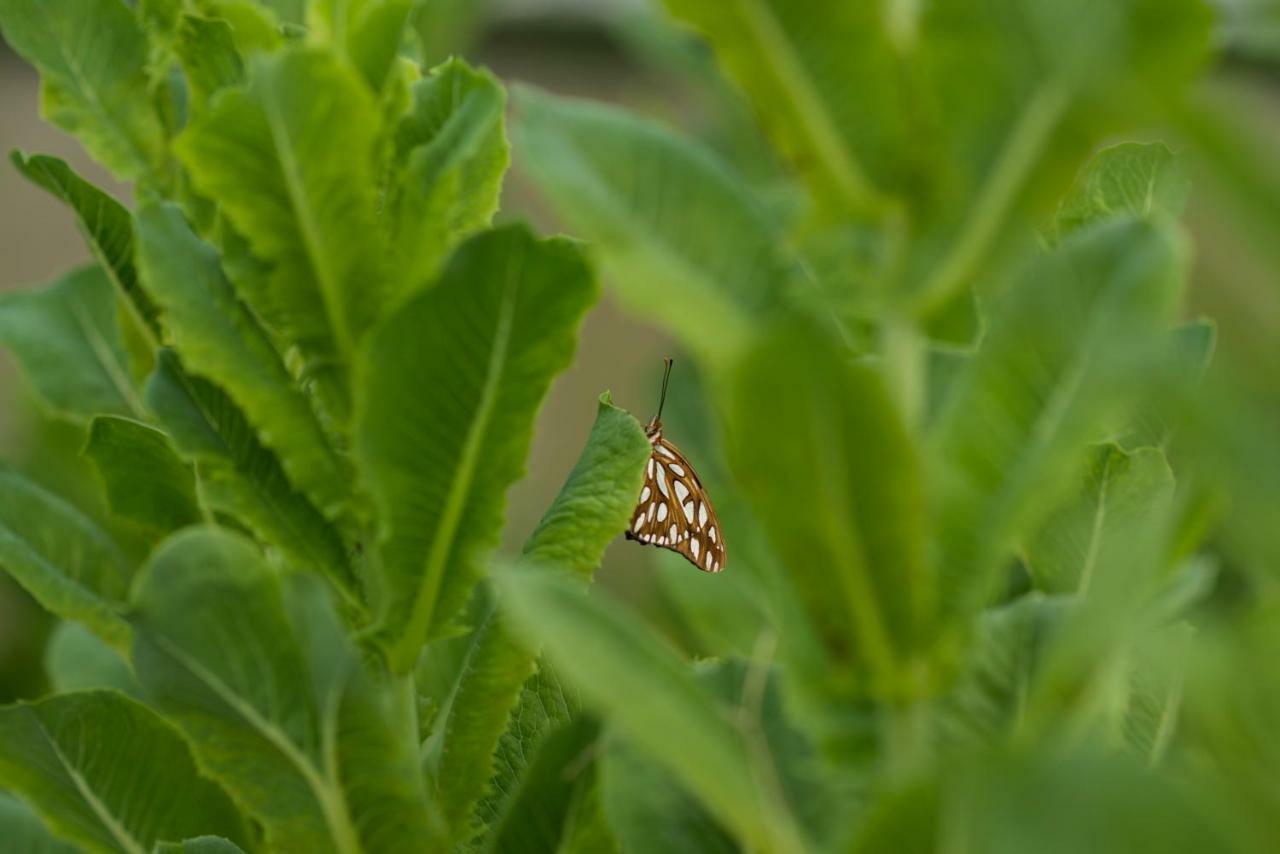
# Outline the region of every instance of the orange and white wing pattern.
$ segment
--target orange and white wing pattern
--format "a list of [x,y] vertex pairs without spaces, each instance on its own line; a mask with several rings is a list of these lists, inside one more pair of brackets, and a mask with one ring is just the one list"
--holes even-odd
[[726,553],[719,522],[702,485],[692,467],[678,449],[662,437],[660,423],[652,423],[648,431],[653,451],[647,464],[644,485],[626,537],[643,543],[670,549],[682,555],[701,570],[714,573],[725,569]]

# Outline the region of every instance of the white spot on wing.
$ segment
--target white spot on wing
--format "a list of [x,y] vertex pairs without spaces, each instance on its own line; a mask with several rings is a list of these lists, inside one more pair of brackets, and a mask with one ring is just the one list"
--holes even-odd
[[666,497],[670,496],[667,486],[664,469],[663,465],[657,465],[656,470],[657,474],[656,477],[660,492]]
[[642,526],[644,518],[644,513],[642,512],[636,515],[636,517],[633,523],[632,528],[633,532],[638,532]]
[[689,494],[688,488],[680,481],[675,481],[674,486],[679,501],[683,503]]
[[654,475],[655,462],[651,457],[647,465],[647,476],[652,479]]
[[656,450],[660,453],[670,458],[675,459],[675,455],[667,448],[660,444],[656,446]]
[[708,519],[708,515],[706,503],[702,502],[699,506],[699,525],[702,526],[706,525]]
[[682,509],[688,523],[692,524],[693,520],[693,511],[694,505],[692,501],[683,505]]
[[644,502],[648,500],[651,494],[651,489],[647,484],[643,489],[639,499],[640,502]]
[[651,522],[654,517],[656,510],[656,505],[650,504],[648,511],[648,517]]
[[671,471],[677,475],[683,477],[686,473],[683,467],[676,463],[671,463],[670,466]]
[[717,534],[716,529],[713,525],[708,531],[710,539],[713,543],[717,542]]
[[661,522],[666,520],[668,510],[666,503],[659,506],[657,513],[657,520]]
[[669,529],[669,537],[672,542],[675,542],[677,537],[677,528],[675,524],[672,524]]
[[700,544],[698,539],[695,537],[690,539],[690,548],[692,555],[696,560],[699,556]]

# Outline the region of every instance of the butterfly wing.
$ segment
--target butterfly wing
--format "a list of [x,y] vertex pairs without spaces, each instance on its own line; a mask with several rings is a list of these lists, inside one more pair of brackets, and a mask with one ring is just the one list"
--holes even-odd
[[626,537],[640,542],[666,548],[677,552],[703,571],[718,572],[725,568],[726,554],[719,522],[702,485],[692,467],[680,452],[659,434],[652,439],[653,451],[646,467],[644,485]]

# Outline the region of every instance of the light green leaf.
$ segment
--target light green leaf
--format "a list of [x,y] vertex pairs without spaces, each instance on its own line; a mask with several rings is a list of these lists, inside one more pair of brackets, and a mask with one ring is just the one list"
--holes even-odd
[[105,533],[73,506],[0,465],[0,566],[53,614],[83,623],[113,646],[122,647],[129,643],[129,628],[120,615],[129,582],[129,570],[123,555]]
[[517,90],[516,140],[522,163],[567,223],[599,243],[606,272],[631,310],[667,324],[694,352],[715,354],[738,346],[748,336],[751,317],[775,307],[779,291],[793,275],[788,262],[778,254],[778,230],[738,176],[706,150],[659,127],[607,106],[556,98],[526,88]]
[[98,413],[121,413],[142,417],[144,409],[132,382],[128,362],[115,321],[115,301],[110,281],[98,265],[80,268],[41,288],[0,295],[0,344],[11,348],[32,388],[55,414],[74,420],[84,420]]
[[0,837],[13,851],[25,854],[76,854],[76,848],[55,838],[46,828],[34,811],[17,799],[0,791]]
[[1127,453],[1114,445],[1105,445],[1094,451],[1073,495],[1051,515],[1026,546],[1026,566],[1037,588],[1049,593],[1072,592],[1087,594],[1098,566],[1105,566],[1115,548],[1114,541],[1127,539],[1154,519],[1168,513],[1174,492],[1174,478],[1163,452],[1154,448],[1143,448]]
[[792,319],[765,333],[734,371],[730,411],[737,425],[729,455],[747,496],[769,534],[836,665],[851,669],[875,697],[908,696],[924,687],[916,683],[934,631],[937,612],[937,580],[925,556],[927,528],[919,458],[886,385],[876,368],[852,361],[839,341],[809,320]]
[[90,422],[88,440],[83,453],[94,463],[105,489],[108,506],[112,513],[139,523],[159,535],[199,521],[201,513],[195,495],[195,483],[192,471],[177,455],[163,432],[147,424],[116,416],[97,416]]
[[695,679],[684,661],[636,619],[598,597],[588,597],[579,584],[556,573],[527,568],[496,575],[502,605],[532,637],[545,644],[545,651],[557,668],[581,690],[586,701],[603,712],[622,735],[673,773],[712,813],[747,844],[774,851],[799,851],[805,848],[784,806],[766,795],[757,784],[766,769],[756,767],[741,730],[730,722],[727,711]]
[[[365,4],[359,15],[347,22],[347,52],[352,62],[360,71],[366,82],[375,93],[381,92],[388,83],[389,75],[404,43],[410,14],[414,3],[410,0],[374,0]],[[349,8],[360,4],[345,3]]]
[[60,159],[44,155],[28,156],[17,150],[10,153],[10,161],[27,178],[69,206],[75,215],[77,224],[94,256],[110,279],[121,299],[121,304],[136,332],[144,337],[150,349],[154,349],[158,326],[155,308],[139,287],[134,261],[133,224],[128,210],[114,198],[85,180]]
[[217,252],[194,234],[177,208],[171,205],[147,205],[138,214],[139,262],[146,288],[165,313],[166,325],[187,369],[209,379],[225,389],[257,429],[261,442],[276,454],[291,482],[327,516],[334,517],[341,512],[350,494],[350,469],[333,449],[305,393],[298,388],[267,334],[236,296],[222,271]]
[[52,123],[78,136],[90,154],[120,178],[142,178],[161,174],[166,158],[164,132],[159,118],[152,105],[145,68],[148,57],[147,41],[131,9],[119,0],[62,0],[54,5],[36,0],[1,0],[0,5],[0,28],[8,45],[40,71],[42,80],[41,106],[43,115]]
[[877,182],[884,181],[893,157],[905,159],[912,142],[903,100],[908,81],[899,63],[907,45],[892,45],[891,38],[910,39],[914,12],[891,10],[872,4],[848,3],[825,7],[774,0],[666,0],[667,9],[708,37],[724,70],[749,96],[760,120],[777,144],[800,168],[819,204],[835,214],[864,213],[879,204]]
[[460,59],[452,59],[435,69],[412,88],[413,105],[397,127],[395,137],[396,160],[390,193],[391,230],[403,288],[412,291],[426,284],[459,241],[489,224],[496,210],[510,156],[504,128],[505,91],[490,73],[473,69]]
[[221,389],[204,379],[187,374],[173,352],[165,349],[158,356],[156,370],[148,380],[145,392],[147,402],[181,454],[196,463],[199,495],[208,506],[242,520],[258,538],[281,549],[298,568],[313,568],[329,577],[352,602],[358,599],[356,579],[340,534],[305,497],[294,490],[274,454],[260,443],[244,415]]
[[[457,838],[469,833],[473,808],[494,775],[493,756],[501,741],[503,766],[483,810],[491,815],[507,809],[507,795],[517,782],[519,769],[508,766],[533,750],[546,729],[517,721],[514,734],[507,722],[518,699],[522,708],[530,693],[527,681],[534,671],[536,651],[513,634],[503,613],[495,609],[475,632],[443,725],[437,779],[444,812]],[[596,420],[584,450],[557,497],[524,547],[525,558],[588,579],[602,559],[605,548],[626,526],[642,484],[642,472],[652,448],[635,418],[612,405],[607,393],[600,397]]]
[[201,767],[222,784],[264,828],[268,849],[286,851],[429,851],[433,835],[416,761],[416,734],[400,719],[389,683],[367,672],[345,637],[320,588],[295,575],[286,586],[249,542],[216,529],[189,529],[168,540],[155,552],[134,588],[136,637],[134,660],[140,682],[150,699],[189,736]]
[[260,258],[274,266],[260,287],[247,288],[250,279],[240,280],[241,297],[273,328],[298,348],[304,359],[303,376],[315,382],[320,399],[337,425],[344,425],[349,415],[350,394],[348,373],[358,340],[383,310],[383,251],[374,219],[373,159],[379,119],[375,104],[353,72],[328,55],[296,48],[252,63],[248,90],[227,90],[174,143],[198,191],[215,201]]
[[522,473],[536,413],[553,377],[570,364],[579,322],[596,295],[595,281],[575,246],[564,240],[536,241],[525,227],[506,227],[474,237],[459,249],[434,287],[410,301],[376,332],[362,361],[355,451],[361,474],[380,514],[382,570],[379,633],[397,673],[410,671],[424,643],[443,632],[470,595],[486,553],[498,543],[505,491]]
[[230,26],[236,47],[243,58],[255,53],[274,50],[284,41],[277,13],[273,14],[268,4],[261,4],[255,0],[197,0],[195,9],[208,18],[225,20]]
[[179,22],[174,49],[183,69],[191,97],[193,113],[200,113],[213,95],[225,88],[242,85],[245,77],[244,64],[235,42],[235,29],[227,21],[188,14],[183,14]]
[[1059,208],[1056,219],[1056,230],[1060,236],[1103,219],[1116,216],[1127,216],[1142,219],[1158,216],[1177,218],[1185,206],[1190,189],[1190,180],[1185,170],[1169,148],[1162,143],[1121,143],[1101,150],[1084,166]]
[[1088,444],[1113,428],[1126,403],[1137,397],[1153,359],[1161,354],[1184,279],[1186,252],[1175,233],[1144,222],[1117,221],[1071,235],[1055,250],[1028,266],[1016,279],[1003,305],[997,308],[983,346],[952,384],[951,395],[931,430],[932,459],[938,474],[939,563],[945,606],[954,613],[978,607],[991,595],[995,570],[1064,495],[1086,455]]
[[117,651],[108,646],[80,623],[63,621],[54,630],[45,649],[44,664],[54,691],[62,693],[95,689],[112,689],[139,698],[141,691],[130,667]]
[[91,691],[49,697],[39,702],[0,707],[0,783],[23,796],[57,834],[92,851],[146,854],[159,839],[180,839],[210,831],[235,839],[246,838],[241,818],[222,790],[200,776],[182,739],[154,712],[137,702],[113,691]]

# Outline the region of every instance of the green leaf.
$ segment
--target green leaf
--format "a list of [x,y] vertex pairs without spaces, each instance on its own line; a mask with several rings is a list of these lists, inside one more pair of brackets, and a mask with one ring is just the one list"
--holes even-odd
[[155,308],[139,287],[134,261],[133,223],[128,210],[114,198],[81,177],[61,159],[45,155],[26,155],[16,150],[10,153],[10,161],[27,178],[69,206],[75,215],[77,224],[94,256],[110,279],[136,332],[144,337],[150,349],[154,349],[158,325]]
[[0,5],[0,28],[8,45],[39,70],[42,78],[41,111],[50,122],[78,136],[88,152],[121,179],[144,178],[162,173],[166,157],[164,134],[160,119],[152,105],[145,68],[148,58],[147,41],[131,9],[119,0],[66,0],[52,5],[36,0],[1,0]]
[[[473,808],[494,775],[493,756],[501,741],[506,749],[510,738],[518,738],[519,750],[504,749],[506,766],[532,750],[544,733],[526,720],[513,735],[508,723],[513,707],[530,695],[527,681],[534,671],[537,652],[512,632],[505,614],[495,609],[475,632],[444,722],[437,779],[443,810],[457,837],[469,831]],[[600,562],[607,546],[627,524],[642,484],[643,468],[652,450],[636,418],[612,405],[607,393],[600,397],[596,420],[582,454],[549,510],[524,546],[525,558],[588,579]],[[516,783],[514,769],[506,767],[484,809],[491,814],[507,809],[507,794]]]
[[245,77],[244,64],[236,45],[234,27],[226,21],[185,14],[180,19],[174,49],[183,69],[191,96],[193,113],[201,112],[212,96],[223,89],[242,85]]
[[129,644],[129,628],[119,614],[129,583],[129,570],[123,555],[102,530],[70,504],[38,487],[15,472],[0,465],[0,565],[50,613],[83,623],[116,648]]
[[340,534],[306,498],[293,489],[275,455],[260,443],[244,415],[221,389],[204,379],[187,374],[173,352],[165,349],[158,355],[156,370],[148,380],[145,392],[147,402],[181,454],[196,463],[199,495],[208,506],[242,520],[259,538],[280,548],[298,567],[314,568],[328,577],[354,602],[357,584]]
[[298,388],[267,334],[236,296],[222,271],[217,252],[194,234],[177,208],[171,205],[147,205],[138,214],[139,262],[146,288],[165,313],[166,325],[187,369],[223,387],[257,429],[261,441],[276,454],[291,482],[331,519],[342,511],[349,496],[351,478],[348,466],[333,449],[305,393]]
[[174,144],[198,191],[215,201],[249,242],[255,255],[272,265],[271,275],[251,289],[242,285],[241,297],[273,328],[298,347],[304,360],[303,375],[316,383],[319,396],[337,425],[345,425],[350,410],[349,368],[359,339],[383,310],[382,263],[385,256],[374,219],[373,158],[379,119],[375,105],[354,73],[326,54],[297,49],[253,62],[248,90],[227,90]]
[[452,59],[437,68],[413,87],[411,110],[399,123],[395,135],[396,163],[389,204],[396,268],[401,271],[402,288],[419,289],[431,278],[459,241],[489,224],[498,208],[503,176],[509,163],[509,150],[504,130],[505,90],[488,71],[473,69],[460,59]]
[[146,854],[158,840],[179,839],[210,831],[235,839],[246,838],[242,820],[222,790],[200,776],[182,739],[150,709],[127,697],[111,691],[91,691],[55,696],[36,702],[0,707],[0,783],[24,796],[59,835],[92,851]]
[[193,528],[175,535],[157,550],[135,584],[135,667],[149,699],[189,736],[201,768],[220,782],[264,828],[267,848],[302,851],[423,850],[433,838],[416,758],[416,735],[401,721],[389,683],[366,671],[319,587],[296,575],[285,583],[248,542],[219,530]]
[[380,515],[382,568],[379,634],[398,673],[411,669],[424,643],[443,632],[471,594],[486,553],[498,543],[505,491],[522,473],[536,413],[553,377],[570,364],[579,322],[596,295],[595,281],[575,246],[564,240],[537,241],[524,227],[506,227],[474,237],[459,249],[434,287],[413,299],[377,330],[362,361],[355,453],[362,475]]
[[79,623],[63,621],[54,630],[45,649],[45,668],[53,688],[58,693],[96,689],[113,689],[137,698],[142,692],[130,667],[117,651],[108,646],[99,638]]
[[111,284],[99,265],[80,268],[41,288],[0,295],[0,344],[11,348],[33,389],[55,414],[74,420],[84,420],[98,413],[120,413],[142,417],[145,410],[133,386],[128,362],[115,321],[115,307]]
[[243,849],[226,839],[214,836],[200,836],[177,843],[161,843],[155,850],[155,854],[244,854]]
[[34,811],[20,801],[4,792],[0,792],[0,837],[13,851],[25,854],[76,854],[76,848],[55,838],[46,828]]
[[606,106],[557,98],[525,88],[517,91],[516,141],[522,164],[567,223],[599,243],[606,271],[630,310],[665,323],[696,353],[716,353],[738,346],[750,333],[750,319],[775,306],[779,291],[793,273],[777,248],[778,229],[746,188],[744,180],[706,150],[655,125]]
[[1083,463],[1089,443],[1115,427],[1115,419],[1139,393],[1153,361],[1164,353],[1167,331],[1183,282],[1187,253],[1175,233],[1145,222],[1117,221],[1071,235],[1057,249],[1026,267],[997,311],[981,349],[961,371],[931,431],[930,446],[939,477],[938,507],[942,601],[952,614],[979,607],[991,595],[996,568],[1058,502]]
[[886,180],[890,157],[904,157],[912,142],[903,102],[908,83],[901,69],[900,48],[890,43],[894,27],[913,26],[912,12],[887,12],[868,4],[842,4],[829,8],[771,0],[666,0],[667,9],[708,37],[724,70],[749,96],[758,117],[778,147],[796,163],[821,207],[835,214],[864,213],[879,205],[877,182]]
[[199,521],[201,513],[195,495],[195,482],[193,472],[176,454],[163,432],[147,424],[116,416],[97,416],[90,422],[88,440],[83,453],[94,463],[105,489],[108,507],[113,514],[132,520],[160,535]]
[[1177,218],[1184,208],[1190,189],[1190,180],[1185,170],[1169,148],[1162,143],[1122,143],[1102,149],[1084,166],[1059,208],[1056,219],[1056,230],[1060,236],[1109,217],[1126,216],[1142,219],[1158,216]]
[[612,724],[632,743],[669,769],[712,813],[747,844],[774,851],[803,851],[798,833],[785,808],[765,794],[757,784],[764,770],[755,766],[742,732],[730,722],[725,709],[702,687],[674,652],[632,617],[597,597],[588,597],[579,584],[556,573],[526,568],[496,575],[502,605],[530,635],[545,644],[546,653],[558,669],[581,690],[586,701],[607,715]]
[[1048,518],[1026,546],[1026,566],[1037,589],[1050,593],[1071,592],[1087,593],[1097,568],[1106,564],[1115,547],[1115,541],[1131,538],[1134,531],[1169,511],[1174,491],[1174,477],[1162,451],[1154,448],[1143,448],[1127,453],[1115,445],[1105,445],[1094,452],[1073,496]]
[[272,4],[261,4],[255,0],[198,0],[196,7],[201,14],[209,18],[225,20],[230,26],[236,47],[243,58],[255,53],[274,50],[280,46],[284,39],[278,15],[269,8]]
[[908,696],[922,689],[920,664],[934,632],[937,612],[937,580],[925,556],[927,528],[919,457],[886,386],[877,369],[851,360],[840,342],[810,321],[793,318],[763,335],[734,371],[730,412],[737,425],[729,455],[747,496],[786,565],[797,592],[839,666],[852,669],[875,697]]
[[[366,82],[375,93],[381,92],[387,84],[389,75],[404,42],[410,14],[414,3],[410,0],[374,0],[365,4],[359,15],[347,22],[347,51],[352,62],[360,71]],[[339,5],[358,8],[359,4],[345,2]]]

